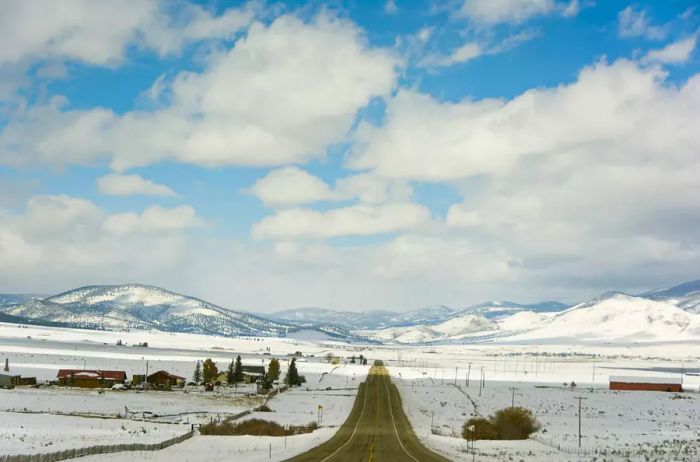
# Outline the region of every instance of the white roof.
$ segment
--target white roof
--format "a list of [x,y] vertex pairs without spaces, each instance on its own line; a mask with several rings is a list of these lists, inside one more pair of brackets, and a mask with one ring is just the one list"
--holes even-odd
[[678,377],[668,377],[650,376],[646,377],[642,376],[610,376],[609,379],[610,382],[627,383],[640,383],[663,384],[675,384],[682,385],[682,378]]

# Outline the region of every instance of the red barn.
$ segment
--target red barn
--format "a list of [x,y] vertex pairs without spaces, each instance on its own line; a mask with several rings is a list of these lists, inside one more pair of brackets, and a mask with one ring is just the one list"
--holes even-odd
[[124,383],[126,380],[126,373],[122,371],[83,370],[77,369],[59,369],[57,376],[60,385],[65,386],[72,386],[86,388],[108,388],[117,383]]
[[682,378],[658,377],[644,377],[622,376],[611,376],[609,379],[610,384],[608,389],[613,390],[647,391],[682,392]]

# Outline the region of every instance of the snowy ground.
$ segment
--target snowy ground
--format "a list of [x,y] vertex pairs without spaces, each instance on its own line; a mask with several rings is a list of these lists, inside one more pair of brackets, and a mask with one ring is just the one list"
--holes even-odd
[[[129,374],[145,372],[146,361],[150,371],[162,369],[190,378],[196,361],[211,357],[222,370],[239,353],[247,365],[267,364],[273,356],[281,360],[283,374],[289,362],[288,354],[302,351],[297,368],[308,379],[305,385],[274,398],[267,405],[275,412],[257,413],[244,418],[261,418],[285,424],[307,424],[317,419],[318,404],[324,407],[323,427],[314,433],[286,439],[262,437],[197,437],[165,450],[150,454],[126,453],[103,460],[159,459],[196,460],[243,455],[249,460],[279,460],[304,451],[330,438],[347,416],[367,368],[354,364],[329,365],[324,358],[329,353],[347,359],[352,355],[385,360],[400,390],[406,412],[420,438],[429,446],[455,460],[471,459],[464,452],[467,443],[459,437],[462,424],[473,414],[487,415],[510,404],[515,387],[515,403],[532,409],[544,427],[534,441],[477,443],[477,460],[507,460],[540,461],[592,460],[591,450],[632,451],[632,460],[698,460],[669,452],[687,444],[694,451],[700,438],[700,393],[700,342],[616,344],[612,343],[492,344],[413,346],[352,345],[337,342],[285,339],[224,338],[155,332],[104,332],[36,327],[22,328],[9,324],[0,324],[0,362],[9,357],[11,372],[36,377],[41,381],[54,378],[59,367],[121,369]],[[206,418],[221,417],[255,407],[261,401],[241,395],[251,390],[239,389],[239,397],[228,390],[207,394],[200,392],[121,392],[61,389],[56,388],[0,390],[0,410],[25,408],[42,412],[77,411],[110,414],[123,413],[125,408],[164,414],[207,411]],[[673,394],[645,392],[607,392],[609,375],[684,376],[684,399],[675,399]],[[572,454],[577,444],[577,396],[583,396],[583,450],[588,453]],[[483,375],[486,384],[479,397],[478,383]],[[146,340],[148,348],[130,346]],[[573,381],[577,384],[573,391],[563,386]],[[118,339],[129,346],[115,346]],[[465,387],[468,372],[471,385]],[[49,433],[45,438],[61,438]]]
[[[9,357],[10,373],[37,377],[38,381],[54,380],[59,368],[91,368],[125,370],[129,378],[135,373],[144,373],[147,360],[149,371],[164,370],[187,377],[191,376],[197,360],[212,358],[222,371],[237,354],[242,356],[244,364],[266,365],[273,356],[281,361],[282,375],[286,372],[290,360],[289,353],[300,351],[307,357],[297,359],[298,371],[308,380],[305,384],[272,398],[268,403],[273,412],[255,413],[243,418],[260,418],[286,424],[307,424],[317,420],[319,404],[323,407],[322,428],[310,434],[285,438],[253,437],[197,437],[157,453],[124,453],[104,456],[104,460],[140,460],[145,457],[184,460],[210,460],[213,453],[224,457],[245,454],[248,460],[269,460],[270,447],[275,461],[309,449],[329,439],[348,415],[353,405],[359,384],[365,379],[369,367],[356,364],[330,364],[324,359],[327,353],[359,356],[363,348],[330,342],[321,343],[288,339],[236,339],[155,332],[99,332],[75,329],[59,329],[35,327],[22,328],[9,324],[0,324],[0,362]],[[12,390],[0,390],[0,410],[15,410],[48,413],[74,413],[124,417],[126,405],[131,419],[140,419],[145,411],[161,416],[156,421],[198,422],[224,418],[242,411],[254,409],[264,401],[264,397],[246,396],[255,389],[241,386],[237,390],[223,386],[212,393],[195,390],[164,392],[130,390],[125,392],[88,390],[53,386],[38,388],[18,387]],[[47,441],[63,439],[62,433],[43,428],[43,438]],[[84,419],[73,425],[78,429],[94,422],[110,422],[114,420]],[[78,439],[65,438],[66,448],[85,445]],[[146,341],[150,347],[116,346],[117,339],[130,345]],[[48,414],[23,414],[33,418],[40,418]],[[135,425],[147,426],[153,423],[129,422]],[[0,445],[0,454],[6,454],[4,445]]]
[[[571,358],[544,365],[537,363],[538,357],[520,357],[517,369],[514,361],[481,359],[473,357],[469,388],[466,384],[466,371],[458,367],[455,383],[455,368],[392,366],[390,370],[401,393],[405,410],[417,434],[428,446],[456,460],[465,456],[466,442],[459,437],[463,423],[474,415],[487,416],[512,404],[532,409],[542,426],[531,442],[476,442],[477,453],[500,460],[568,460],[591,460],[596,451],[605,453],[610,460],[626,460],[627,454],[631,460],[696,460],[700,441],[700,396],[697,392],[700,377],[684,375],[684,386],[688,391],[682,394],[655,392],[615,392],[607,390],[608,375],[646,375],[679,377],[681,369],[694,371],[698,365],[697,360],[690,359],[679,368],[679,373],[658,372],[670,367],[669,361],[597,357],[594,384],[592,362]],[[578,402],[575,397],[582,397],[582,449],[578,451]],[[482,366],[485,386],[480,390]],[[570,385],[573,380],[577,385],[572,389]]]
[[166,440],[185,433],[189,430],[189,426],[160,424],[147,422],[137,422],[125,420],[60,416],[41,414],[25,414],[0,412],[0,455],[47,453],[71,448],[105,444],[137,443],[154,443]]

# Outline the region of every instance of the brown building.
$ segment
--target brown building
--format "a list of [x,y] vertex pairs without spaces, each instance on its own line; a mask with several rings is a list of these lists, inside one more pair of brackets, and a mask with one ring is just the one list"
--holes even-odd
[[147,383],[151,385],[156,388],[163,389],[169,389],[176,386],[180,386],[185,383],[185,378],[183,377],[168,373],[167,371],[162,370],[156,372],[152,374],[147,377]]
[[122,371],[81,370],[77,369],[59,369],[57,376],[59,385],[86,388],[108,388],[117,383],[124,383],[126,380],[126,373]]
[[609,379],[610,384],[608,389],[613,390],[645,391],[682,392],[682,378],[656,377],[641,377],[619,376],[611,376]]

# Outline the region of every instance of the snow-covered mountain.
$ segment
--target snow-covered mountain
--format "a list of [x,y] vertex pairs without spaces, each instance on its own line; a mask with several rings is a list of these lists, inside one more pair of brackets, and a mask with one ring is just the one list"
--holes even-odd
[[496,322],[485,317],[477,315],[465,315],[453,318],[441,323],[429,325],[423,324],[410,326],[392,327],[374,331],[363,331],[362,335],[382,341],[389,341],[403,343],[422,343],[440,341],[451,341],[463,339],[471,334],[478,333],[492,332],[496,331],[498,327]]
[[580,304],[553,316],[541,323],[533,325],[531,329],[517,336],[515,338],[541,339],[564,339],[580,341],[600,341],[639,342],[655,340],[666,341],[695,336],[698,326],[698,315],[690,313],[670,304],[616,292],[609,292],[588,302]]
[[276,312],[270,316],[282,322],[309,325],[316,325],[331,324],[347,330],[377,329],[392,325],[390,320],[398,314],[390,311],[369,311],[361,312],[337,311],[320,308],[297,308]]
[[438,305],[401,313],[389,311],[350,312],[311,308],[305,308],[282,311],[268,317],[223,308],[199,299],[147,285],[88,286],[43,299],[32,295],[0,296],[0,322],[48,323],[52,325],[114,330],[135,328],[229,336],[247,335],[262,336],[303,336],[313,338],[319,334],[325,338],[401,343],[482,342],[494,340],[520,342],[548,341],[619,342],[669,341],[700,338],[700,281],[693,281],[666,289],[656,290],[637,296],[616,292],[610,292],[570,308],[558,302],[523,304],[508,301],[488,302],[459,309]]
[[165,331],[184,332],[229,336],[244,335],[267,336],[282,336],[297,328],[292,325],[269,320],[252,314],[229,310],[196,298],[175,293],[156,287],[137,284],[110,286],[89,286],[73,290],[41,300],[30,300],[20,305],[5,307],[2,311],[8,315],[37,320],[63,323],[83,327],[115,330],[131,328],[154,329]]
[[697,300],[694,293],[700,284],[690,283],[662,291],[655,291],[648,297],[634,296],[618,292],[608,292],[587,302],[562,310],[560,304],[522,305],[511,302],[490,302],[455,311],[449,320],[436,323],[382,329],[362,332],[366,337],[401,343],[480,342],[492,340],[520,342],[540,341],[593,342],[619,342],[630,343],[650,341],[669,341],[700,338],[700,314],[696,314]]
[[694,313],[700,313],[700,280],[688,282],[670,288],[651,291],[640,295],[643,297],[658,301],[669,303],[674,305],[686,311]]
[[18,305],[23,303],[29,300],[36,299],[42,299],[46,297],[46,295],[32,294],[0,294],[0,308],[13,305]]

